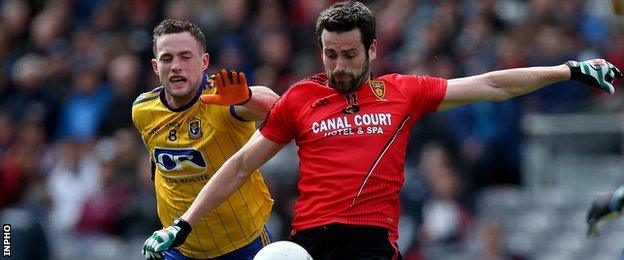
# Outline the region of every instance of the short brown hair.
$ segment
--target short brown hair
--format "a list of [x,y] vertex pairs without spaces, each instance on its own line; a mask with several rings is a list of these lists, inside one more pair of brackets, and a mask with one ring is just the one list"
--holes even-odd
[[361,31],[362,42],[367,51],[376,37],[376,20],[374,15],[371,10],[362,3],[353,1],[346,1],[337,3],[331,6],[320,14],[318,19],[317,19],[315,32],[318,40],[319,47],[322,48],[321,35],[324,29],[325,30],[338,33],[347,32],[357,28]]
[[192,23],[187,20],[167,19],[162,21],[159,25],[154,28],[153,33],[153,48],[154,56],[158,55],[157,54],[156,45],[157,38],[161,36],[166,34],[170,34],[182,32],[189,32],[197,41],[200,44],[202,53],[206,51],[206,42],[204,34],[201,30],[196,24]]

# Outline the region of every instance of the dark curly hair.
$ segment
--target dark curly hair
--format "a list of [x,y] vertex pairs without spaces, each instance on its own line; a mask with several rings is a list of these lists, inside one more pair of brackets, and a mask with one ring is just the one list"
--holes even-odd
[[200,44],[202,52],[206,50],[206,42],[204,34],[198,26],[186,20],[168,19],[162,21],[159,25],[154,28],[153,33],[153,51],[155,56],[157,55],[156,44],[157,39],[161,36],[166,34],[170,34],[182,32],[189,32],[197,41]]
[[322,49],[321,35],[324,29],[325,30],[338,33],[347,32],[357,28],[361,31],[362,42],[367,51],[376,37],[376,20],[374,15],[371,10],[362,3],[353,1],[346,1],[334,4],[322,12],[317,20],[315,32],[317,37],[318,45]]

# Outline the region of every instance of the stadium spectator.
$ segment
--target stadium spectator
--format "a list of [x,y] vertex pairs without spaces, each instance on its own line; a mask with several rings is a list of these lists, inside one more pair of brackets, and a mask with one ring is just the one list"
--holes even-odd
[[74,75],[71,90],[61,104],[61,109],[56,132],[56,139],[75,138],[87,140],[94,139],[97,135],[103,119],[102,115],[108,110],[112,100],[113,90],[110,84],[101,80],[101,72],[97,69],[84,68],[84,70],[76,71]]
[[128,128],[133,127],[131,114],[126,112],[131,110],[132,104],[134,100],[140,93],[144,89],[141,85],[145,73],[138,57],[132,54],[122,54],[112,59],[109,64],[107,70],[107,74],[113,89],[113,95],[110,107],[103,112],[103,120],[98,134],[105,136],[110,136],[116,131],[123,128]]
[[445,148],[438,144],[432,143],[425,145],[422,152],[420,161],[422,174],[424,174],[430,188],[430,198],[424,203],[423,210],[424,213],[422,231],[423,238],[420,242],[434,247],[459,248],[464,247],[473,228],[472,214],[464,201],[462,201],[463,184],[457,169],[454,166],[449,153]]
[[87,196],[85,203],[79,215],[75,228],[78,234],[89,235],[97,235],[120,236],[123,228],[120,224],[122,221],[122,212],[124,207],[132,198],[131,188],[128,183],[124,182],[119,175],[111,161],[103,161],[100,171],[100,175],[99,186]]
[[58,110],[57,106],[59,102],[56,96],[46,83],[47,73],[46,69],[47,65],[47,60],[43,57],[33,53],[29,53],[19,58],[13,66],[12,73],[12,85],[1,99],[3,107],[10,112],[13,117],[17,119],[33,120],[44,124],[48,133],[53,132],[56,122]]
[[89,194],[90,194],[100,186],[100,163],[91,151],[91,145],[87,142],[75,139],[66,139],[59,144],[58,153],[60,154],[58,164],[50,171],[47,181],[47,185],[51,198],[52,210],[49,214],[51,226],[59,234],[72,234]]
[[469,250],[466,259],[475,260],[520,260],[525,259],[525,257],[512,251],[506,247],[506,234],[503,228],[501,227],[499,222],[494,219],[485,217],[480,220],[477,226],[476,238],[475,240],[474,247]]

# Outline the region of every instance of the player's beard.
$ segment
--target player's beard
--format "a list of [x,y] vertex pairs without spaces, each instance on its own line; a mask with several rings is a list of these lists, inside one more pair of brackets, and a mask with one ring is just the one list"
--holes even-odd
[[[349,93],[353,91],[369,79],[370,69],[371,62],[367,56],[363,69],[362,69],[361,73],[357,76],[351,73],[335,73],[329,75],[329,86],[338,91],[344,93]],[[348,76],[350,79],[340,83],[336,81],[336,76]]]

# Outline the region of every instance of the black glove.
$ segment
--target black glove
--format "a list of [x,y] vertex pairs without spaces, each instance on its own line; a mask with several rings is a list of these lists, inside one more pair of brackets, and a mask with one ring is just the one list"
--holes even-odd
[[191,225],[183,219],[179,218],[174,220],[173,224],[166,228],[154,232],[144,243],[142,250],[142,254],[148,259],[163,259],[162,252],[170,248],[179,246],[185,241],[192,229]]
[[576,80],[590,86],[599,88],[610,94],[614,94],[615,90],[612,84],[615,78],[622,78],[621,71],[612,64],[602,59],[594,59],[580,62],[576,61],[568,61],[564,63],[570,68],[571,76],[570,80]]

